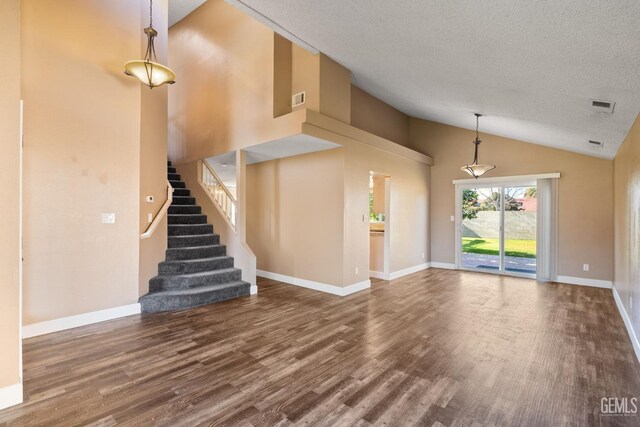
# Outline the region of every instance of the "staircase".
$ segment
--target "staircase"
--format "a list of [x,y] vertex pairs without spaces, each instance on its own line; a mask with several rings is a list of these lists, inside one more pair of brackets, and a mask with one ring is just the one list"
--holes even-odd
[[201,208],[197,204],[174,167],[168,161],[168,179],[174,190],[172,203],[168,210],[168,248],[166,252],[166,260],[159,264],[158,275],[149,281],[149,293],[141,297],[139,302],[144,313],[184,309],[230,299],[250,294],[250,284],[241,280],[241,270],[234,268],[234,259],[226,255],[226,247],[220,244],[220,236],[213,233],[213,226],[207,223],[207,216],[201,214]]

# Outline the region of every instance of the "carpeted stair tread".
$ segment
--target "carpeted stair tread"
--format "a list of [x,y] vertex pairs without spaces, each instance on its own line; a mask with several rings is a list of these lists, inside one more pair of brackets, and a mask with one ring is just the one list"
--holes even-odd
[[173,174],[177,173],[176,168],[174,167],[168,166],[167,169],[168,174]]
[[174,188],[186,188],[186,185],[183,181],[169,180],[170,185]]
[[169,248],[166,251],[166,261],[175,261],[220,256],[226,255],[226,246],[218,244],[219,245],[213,245],[189,247]]
[[190,190],[185,188],[174,188],[173,195],[174,197],[179,196],[184,196],[188,197],[192,194],[190,194]]
[[181,181],[181,175],[176,173],[168,173],[168,180],[171,181]]
[[194,197],[186,196],[173,196],[172,205],[195,205],[195,201],[196,202]]
[[158,264],[158,275],[171,275],[195,273],[205,271],[209,271],[226,268],[232,268],[234,264],[233,257],[225,255],[221,256],[183,260],[165,261]]
[[206,246],[215,245],[219,244],[220,240],[220,236],[212,233],[211,234],[193,235],[169,236],[168,239],[168,248],[178,248],[191,247]]
[[205,224],[207,223],[207,216],[202,214],[168,214],[168,224],[171,225]]
[[153,278],[149,281],[149,292],[153,293],[170,290],[187,289],[232,282],[241,280],[242,273],[239,269],[231,267],[209,271],[205,271],[193,273],[172,275],[160,275]]
[[250,283],[242,281],[200,287],[199,288],[167,291],[146,294],[139,299],[143,309],[145,313],[185,309],[227,300],[250,294]]
[[168,209],[168,215],[179,214],[201,214],[201,207],[196,205],[170,205]]
[[201,235],[206,234],[213,234],[213,225],[209,224],[168,224],[168,235],[171,236]]

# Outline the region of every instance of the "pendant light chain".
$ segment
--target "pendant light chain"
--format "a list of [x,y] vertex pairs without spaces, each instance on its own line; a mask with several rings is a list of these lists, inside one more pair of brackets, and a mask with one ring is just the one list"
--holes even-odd
[[149,27],[152,28],[153,28],[152,21],[153,20],[152,7],[153,0],[150,0],[150,6],[149,10],[150,18],[150,23]]

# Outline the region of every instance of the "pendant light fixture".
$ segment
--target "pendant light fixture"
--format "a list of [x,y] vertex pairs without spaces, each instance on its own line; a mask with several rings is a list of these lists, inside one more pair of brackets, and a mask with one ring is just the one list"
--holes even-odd
[[483,165],[478,163],[478,147],[481,142],[478,131],[479,123],[479,119],[482,115],[475,112],[476,120],[476,137],[473,143],[475,146],[474,159],[472,164],[461,167],[461,171],[462,170],[468,173],[477,179],[479,177],[483,175],[487,172],[492,170],[496,168],[496,166],[487,165]]
[[152,25],[152,6],[153,0],[150,0],[150,20],[149,27],[145,28],[144,32],[147,36],[147,49],[143,60],[133,60],[125,63],[125,74],[135,77],[152,89],[163,84],[171,84],[175,83],[176,74],[171,69],[157,62],[156,54],[154,44],[154,39],[158,34]]

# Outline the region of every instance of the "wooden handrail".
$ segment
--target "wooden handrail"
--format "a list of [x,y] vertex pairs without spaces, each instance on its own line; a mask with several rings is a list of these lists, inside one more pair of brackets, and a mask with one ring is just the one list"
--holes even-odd
[[149,225],[146,231],[140,235],[140,240],[145,239],[151,237],[153,233],[162,219],[165,215],[168,209],[172,202],[173,198],[173,194],[174,190],[170,183],[167,180],[167,197],[159,212],[158,212],[153,220]]

